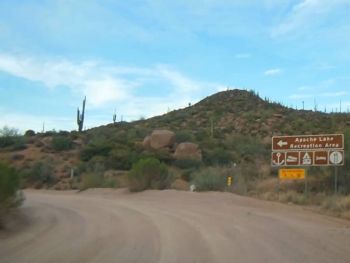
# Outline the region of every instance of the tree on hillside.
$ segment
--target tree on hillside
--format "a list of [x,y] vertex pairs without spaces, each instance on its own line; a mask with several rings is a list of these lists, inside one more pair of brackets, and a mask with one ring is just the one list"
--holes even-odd
[[20,135],[18,131],[18,129],[7,127],[9,126],[5,126],[1,129],[0,130],[0,148],[3,147],[7,147],[16,143],[17,139]]

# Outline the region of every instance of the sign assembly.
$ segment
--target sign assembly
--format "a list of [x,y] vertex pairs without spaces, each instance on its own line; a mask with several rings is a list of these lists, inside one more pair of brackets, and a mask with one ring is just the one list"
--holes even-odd
[[344,164],[344,134],[331,134],[329,135],[311,135],[289,136],[276,136],[272,137],[272,151],[271,162],[272,166],[339,166]]

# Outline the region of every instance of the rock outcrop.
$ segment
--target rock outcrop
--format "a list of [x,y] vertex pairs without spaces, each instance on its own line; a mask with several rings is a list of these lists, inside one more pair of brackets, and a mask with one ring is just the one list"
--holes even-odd
[[148,150],[151,149],[151,136],[146,136],[143,141],[142,144],[143,148]]
[[182,143],[181,143],[178,145],[174,154],[174,158],[177,159],[185,159],[202,160],[202,154],[200,149],[198,145],[194,143],[186,142]]
[[154,130],[151,135],[146,137],[143,142],[144,147],[147,148],[147,147],[156,150],[162,149],[163,148],[172,147],[175,142],[175,133],[171,131],[167,130]]

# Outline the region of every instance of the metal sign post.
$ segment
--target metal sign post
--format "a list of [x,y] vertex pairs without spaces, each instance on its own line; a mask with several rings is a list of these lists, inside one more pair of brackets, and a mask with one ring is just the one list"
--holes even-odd
[[305,183],[304,194],[307,199],[308,195],[308,167],[305,171]]
[[334,175],[334,194],[336,195],[338,191],[338,168],[339,167],[335,166]]

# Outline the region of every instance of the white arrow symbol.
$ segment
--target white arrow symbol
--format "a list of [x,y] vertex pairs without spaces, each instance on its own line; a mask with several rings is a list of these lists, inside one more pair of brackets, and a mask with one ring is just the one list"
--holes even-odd
[[288,145],[288,142],[285,142],[281,140],[276,144],[280,147],[283,147],[284,145]]

